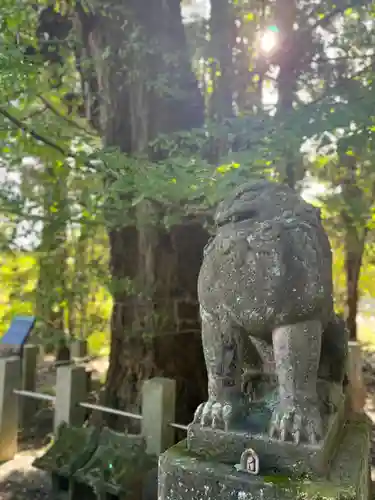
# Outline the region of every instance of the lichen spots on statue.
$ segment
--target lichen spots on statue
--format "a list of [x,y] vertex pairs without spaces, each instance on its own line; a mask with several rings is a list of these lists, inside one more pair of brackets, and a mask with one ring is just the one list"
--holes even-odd
[[[241,186],[233,195],[219,206],[216,217],[218,231],[206,248],[198,283],[202,325],[202,341],[208,375],[208,399],[198,407],[193,422],[188,426],[186,439],[167,451],[159,462],[159,497],[163,500],[179,500],[186,497],[231,500],[251,500],[257,498],[337,498],[350,492],[353,499],[367,496],[368,488],[366,484],[370,428],[360,435],[356,430],[356,423],[349,418],[343,386],[346,374],[347,348],[347,333],[344,323],[334,315],[332,297],[331,250],[317,210],[306,203],[289,187],[265,182]],[[354,451],[357,463],[347,458]],[[343,483],[344,477],[353,478]]]
[[[268,431],[275,440],[317,444],[324,438],[326,429],[326,408],[335,406],[329,399],[334,391],[317,389],[319,374],[327,387],[334,384],[342,390],[346,359],[346,331],[334,315],[332,295],[332,259],[329,241],[321,222],[319,211],[305,201],[289,187],[266,181],[243,185],[230,197],[219,205],[215,218],[217,226],[216,234],[206,247],[198,282],[198,291],[201,310],[203,344],[209,381],[209,399],[197,409],[194,422],[204,428],[252,431],[254,404],[259,404],[272,409],[263,420],[268,420]],[[244,394],[243,374],[245,366],[262,377],[263,390],[259,391],[252,387],[252,397]],[[263,368],[265,359],[271,349],[275,371],[273,378]],[[261,394],[262,400],[254,400],[254,394]],[[254,348],[243,348],[250,343]]]

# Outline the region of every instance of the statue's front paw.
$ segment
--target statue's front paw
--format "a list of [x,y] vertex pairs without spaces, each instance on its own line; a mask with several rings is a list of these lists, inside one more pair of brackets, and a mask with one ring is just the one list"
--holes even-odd
[[303,440],[311,444],[316,444],[322,439],[322,423],[320,414],[317,407],[294,404],[285,404],[281,403],[274,411],[271,421],[269,433],[271,437],[284,441],[292,441],[297,444]]
[[216,429],[222,429],[227,431],[233,414],[233,407],[230,402],[226,402],[212,401],[210,400],[199,405],[195,413],[193,423],[201,425],[203,427],[210,427]]

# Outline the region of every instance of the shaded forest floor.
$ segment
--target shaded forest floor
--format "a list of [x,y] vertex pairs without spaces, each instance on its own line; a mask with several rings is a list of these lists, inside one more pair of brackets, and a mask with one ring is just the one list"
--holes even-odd
[[[45,447],[49,442],[52,436],[53,408],[45,404],[38,412],[35,419],[31,421],[27,429],[21,430],[19,438],[19,452],[15,459],[0,466],[0,500],[23,500],[27,499],[34,500],[58,500],[52,497],[49,476],[36,469],[32,465],[33,460],[44,452]],[[375,352],[365,354],[364,371],[364,377],[367,387],[367,394],[366,411],[373,423],[372,440],[372,478],[374,486],[375,480]],[[55,382],[56,371],[52,359],[46,359],[44,364],[40,368],[38,372],[38,390],[47,392],[51,392]],[[97,380],[103,380],[107,369],[107,359],[97,358],[85,363],[92,372],[92,377]]]

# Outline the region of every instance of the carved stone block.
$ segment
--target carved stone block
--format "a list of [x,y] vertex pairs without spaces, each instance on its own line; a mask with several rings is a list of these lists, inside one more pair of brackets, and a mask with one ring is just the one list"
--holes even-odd
[[[287,474],[255,475],[236,470],[235,466],[219,462],[214,456],[203,458],[188,450],[186,441],[181,442],[163,454],[159,461],[159,500],[189,500],[193,499],[216,500],[246,500],[261,499],[284,500],[314,500],[321,498],[328,500],[368,500],[371,482],[369,456],[371,427],[366,419],[348,422],[341,439],[337,443],[336,454],[329,470],[326,471],[325,477],[315,478],[294,478]],[[262,467],[262,460],[260,456],[260,467]],[[240,455],[236,461],[240,462]]]
[[[345,421],[345,402],[343,398],[338,410],[330,415],[323,421],[325,432],[323,439],[317,444],[286,442],[270,438],[267,433],[271,414],[268,408],[258,409],[258,415],[254,410],[253,419],[258,418],[258,432],[249,432],[232,429],[227,431],[205,427],[195,424],[190,424],[187,436],[187,447],[189,451],[203,458],[209,458],[224,463],[233,465],[239,462],[239,458],[246,449],[252,449],[259,458],[259,468],[261,474],[286,474],[293,476],[308,474],[318,477],[325,474],[339,442]],[[248,427],[254,429],[256,424],[250,422]]]

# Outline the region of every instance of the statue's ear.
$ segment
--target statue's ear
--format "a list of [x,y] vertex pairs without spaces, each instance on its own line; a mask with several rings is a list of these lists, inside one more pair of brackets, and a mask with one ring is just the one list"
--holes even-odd
[[322,219],[321,214],[321,210],[320,208],[316,208],[316,213],[319,220],[320,222]]

